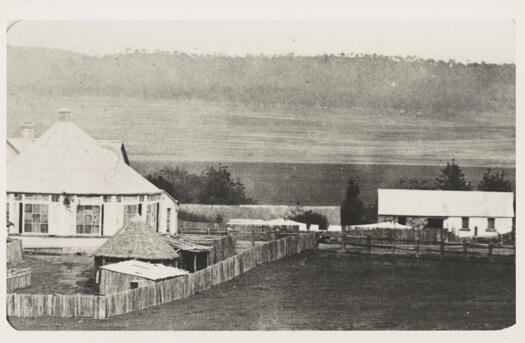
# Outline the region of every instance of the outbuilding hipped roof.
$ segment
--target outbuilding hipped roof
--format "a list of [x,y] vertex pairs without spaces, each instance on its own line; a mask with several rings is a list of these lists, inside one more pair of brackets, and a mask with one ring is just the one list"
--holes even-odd
[[148,260],[170,260],[180,257],[176,252],[159,233],[154,232],[152,228],[143,221],[134,219],[129,223],[118,231],[114,236],[110,238],[94,252],[94,256]]
[[32,144],[23,149],[21,153],[7,165],[7,192],[61,194],[59,193],[80,194],[159,194],[160,190],[128,165],[112,151],[103,147],[95,140],[71,121],[58,121]]
[[513,200],[513,192],[507,192],[456,191],[434,190],[381,189],[380,189],[378,191],[378,215],[410,216],[462,217],[514,217]]

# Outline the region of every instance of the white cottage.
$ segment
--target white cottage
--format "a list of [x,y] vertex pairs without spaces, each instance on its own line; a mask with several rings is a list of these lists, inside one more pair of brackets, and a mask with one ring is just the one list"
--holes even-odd
[[394,221],[401,224],[421,228],[443,228],[461,237],[482,236],[492,236],[512,232],[514,214],[513,199],[513,192],[452,191],[432,190],[384,189],[378,189],[378,215],[380,221]]
[[9,229],[9,234],[22,236],[25,247],[97,247],[138,214],[145,216],[148,224],[158,232],[177,232],[177,202],[166,193],[151,183],[128,165],[127,157],[115,142],[98,142],[69,120],[69,111],[63,108],[60,112],[60,120],[49,128],[44,134],[25,147],[7,165],[7,211],[8,219],[13,225]]

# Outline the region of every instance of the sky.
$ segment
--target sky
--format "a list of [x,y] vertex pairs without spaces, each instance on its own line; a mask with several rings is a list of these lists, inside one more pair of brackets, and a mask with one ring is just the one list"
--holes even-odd
[[62,49],[92,55],[102,55],[124,52],[128,49],[144,49],[148,51],[165,50],[201,54],[215,54],[234,55],[283,54],[308,55],[350,53],[381,54],[391,56],[401,56],[414,55],[418,57],[447,60],[452,59],[462,62],[515,63],[515,25],[511,19],[483,20],[478,19],[456,20],[366,20],[354,20],[193,20],[163,21],[157,20],[143,21],[115,20],[25,21],[17,22],[7,34],[8,45],[19,46],[33,46]]

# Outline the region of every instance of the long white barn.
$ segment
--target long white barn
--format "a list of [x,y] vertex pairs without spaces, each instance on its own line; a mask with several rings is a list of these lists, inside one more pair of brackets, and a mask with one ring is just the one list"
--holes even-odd
[[446,229],[461,237],[474,236],[492,236],[512,232],[514,214],[513,199],[513,192],[452,191],[432,190],[384,189],[378,189],[378,214],[380,221],[392,221],[420,228],[430,227]]
[[69,111],[64,109],[60,111],[61,119],[53,125],[43,134],[12,157],[7,166],[7,218],[10,223],[9,234],[22,236],[25,247],[67,246],[76,245],[97,247],[125,224],[138,214],[142,215],[148,224],[158,232],[176,232],[178,203],[168,194],[151,183],[128,165],[126,156],[110,145],[98,142],[69,120]]

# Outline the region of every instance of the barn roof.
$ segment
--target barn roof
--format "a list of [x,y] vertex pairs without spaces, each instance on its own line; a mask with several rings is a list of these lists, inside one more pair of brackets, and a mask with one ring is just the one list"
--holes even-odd
[[138,219],[134,219],[118,231],[114,236],[109,239],[92,254],[95,256],[121,258],[130,258],[148,260],[171,260],[179,257],[175,250],[171,247],[159,233],[154,232],[152,228],[143,221]]
[[24,148],[20,154],[7,165],[7,192],[36,193],[43,193],[98,194],[159,194],[160,190],[128,165],[113,151],[103,147],[95,140],[71,121],[58,121],[33,143]]
[[154,280],[161,280],[188,274],[188,271],[173,267],[167,266],[160,264],[156,264],[135,260],[129,260],[111,264],[105,265],[100,268],[111,271],[134,276]]
[[514,217],[513,200],[513,192],[507,192],[456,191],[433,190],[382,189],[378,189],[378,215],[420,216],[455,217]]

